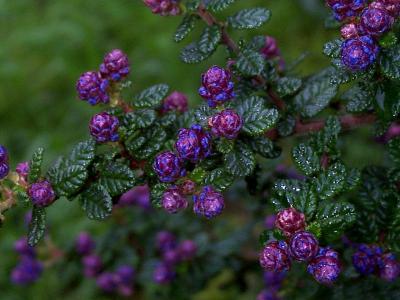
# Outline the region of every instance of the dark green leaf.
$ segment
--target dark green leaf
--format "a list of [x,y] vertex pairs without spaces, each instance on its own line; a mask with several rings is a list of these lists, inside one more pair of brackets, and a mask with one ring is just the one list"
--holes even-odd
[[97,184],[95,184],[88,189],[83,192],[80,196],[80,202],[83,209],[86,213],[89,219],[100,220],[104,219],[110,215],[112,211],[112,199],[111,197],[105,188]]
[[293,159],[299,170],[301,170],[305,175],[309,176],[319,171],[320,169],[320,163],[319,158],[314,150],[309,146],[305,144],[299,144],[293,149],[292,153]]
[[341,39],[335,39],[325,44],[323,49],[323,53],[329,57],[333,58],[337,58],[340,57],[341,47],[341,46],[343,42]]
[[43,236],[45,232],[46,226],[46,212],[44,208],[42,208],[34,206],[32,210],[32,218],[29,225],[28,238],[28,244],[33,247],[34,246],[38,243]]
[[208,120],[215,112],[214,110],[210,108],[207,104],[201,104],[196,110],[195,108],[194,114],[196,121],[196,122],[202,126],[208,126]]
[[296,119],[291,115],[287,115],[287,116],[282,118],[282,120],[278,123],[276,128],[277,128],[279,135],[285,137],[291,135],[294,131],[296,123]]
[[210,185],[214,187],[217,191],[221,192],[225,190],[227,188],[232,185],[234,179],[231,174],[227,173],[223,168],[213,169],[212,171],[207,173],[204,179],[204,185]]
[[302,84],[302,80],[298,78],[292,77],[280,77],[276,83],[276,90],[279,96],[283,97],[295,94],[300,88]]
[[165,84],[157,84],[146,89],[134,97],[134,99],[131,103],[137,108],[153,108],[159,106],[164,98],[165,98],[169,90],[169,86]]
[[346,108],[348,112],[362,112],[371,109],[372,105],[373,93],[369,89],[364,86],[358,85],[356,85],[350,89],[343,94],[342,97],[343,100],[347,101]]
[[194,28],[196,19],[197,19],[195,15],[189,14],[185,15],[185,16],[175,32],[174,37],[175,42],[179,42],[183,40],[193,29]]
[[188,0],[186,4],[186,6],[187,10],[193,12],[197,11],[198,8],[201,3],[201,0]]
[[170,185],[165,183],[159,183],[150,188],[151,193],[150,194],[152,204],[156,207],[160,208],[161,206],[161,202],[162,196],[164,192]]
[[38,148],[34,153],[31,160],[29,164],[29,172],[28,179],[29,183],[32,183],[37,182],[41,175],[41,169],[43,158],[44,149],[42,148]]
[[237,69],[243,74],[247,76],[253,76],[260,75],[264,69],[265,63],[264,57],[258,52],[248,49],[244,49],[239,55],[236,64]]
[[390,49],[381,52],[380,59],[381,70],[383,74],[387,77],[391,79],[400,80],[400,45],[398,45]]
[[243,177],[251,174],[254,169],[255,165],[255,160],[254,155],[250,148],[246,144],[239,142],[235,144],[234,149],[230,152],[224,155],[224,160],[227,171],[234,176]]
[[115,162],[108,165],[100,170],[101,176],[99,180],[99,184],[106,189],[111,196],[117,196],[122,194],[131,188],[135,185],[135,175],[133,171],[129,167],[125,165],[120,163]]
[[199,50],[207,54],[211,53],[215,51],[221,38],[221,32],[218,26],[217,25],[213,25],[213,26],[206,27],[203,32],[198,43]]
[[205,53],[201,51],[197,43],[196,44],[195,42],[190,44],[183,48],[181,52],[180,57],[182,61],[188,64],[193,64],[198,63],[208,58],[211,54],[212,53]]
[[93,139],[78,143],[72,150],[72,151],[67,160],[66,164],[78,165],[83,166],[87,168],[93,160],[95,156],[95,145],[96,145],[95,141]]
[[173,125],[177,118],[176,112],[175,111],[171,111],[164,114],[164,115],[159,118],[159,124],[164,127],[167,127]]
[[220,138],[216,143],[216,147],[217,151],[218,151],[223,154],[229,153],[233,149],[234,145],[234,141],[229,139],[224,138]]
[[359,186],[361,182],[361,173],[359,169],[351,168],[353,169],[348,170],[347,175],[346,181],[344,186],[344,190],[346,191],[350,191],[353,190]]
[[238,29],[250,29],[254,28],[259,27],[270,19],[271,15],[270,11],[264,8],[252,8],[250,9],[245,9],[240,11],[233,16],[228,18],[228,22],[233,28]]
[[88,176],[88,173],[84,165],[71,165],[58,169],[57,173],[48,173],[54,176],[49,176],[49,180],[50,180],[54,189],[58,196],[70,196],[74,194],[79,191],[79,190],[84,184]]
[[328,168],[328,170],[322,173],[317,177],[313,183],[319,198],[324,199],[328,199],[334,196],[343,190],[343,188],[346,182],[346,170],[344,165],[340,163],[336,163]]
[[153,124],[156,118],[156,113],[154,110],[146,109],[140,109],[142,110],[138,110],[126,114],[124,120],[124,124],[128,129],[133,130],[140,128],[144,128],[148,127]]
[[275,145],[272,141],[265,137],[258,137],[252,139],[247,143],[251,148],[254,152],[266,158],[273,159],[279,157],[281,153],[282,152],[280,148]]
[[237,0],[209,0],[207,4],[207,8],[214,12],[218,12],[223,10],[227,8]]
[[[167,138],[167,134],[163,128],[159,127],[153,127],[145,130],[142,135],[139,139],[131,138],[126,142],[127,148],[130,153],[136,158],[140,160],[147,159],[159,152],[164,145]],[[140,140],[140,143],[137,141]]]
[[389,153],[392,160],[398,165],[400,165],[400,138],[398,137],[397,137],[389,141]]

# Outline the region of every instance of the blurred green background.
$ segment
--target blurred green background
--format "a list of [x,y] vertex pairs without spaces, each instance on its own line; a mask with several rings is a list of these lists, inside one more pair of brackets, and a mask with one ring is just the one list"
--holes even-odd
[[[0,142],[9,149],[13,168],[17,162],[28,159],[35,148],[43,145],[46,149],[45,163],[50,163],[58,155],[66,153],[72,145],[87,136],[87,124],[90,117],[101,108],[89,106],[86,102],[77,100],[74,83],[82,72],[97,68],[106,52],[114,48],[121,48],[130,57],[132,86],[135,92],[155,83],[166,82],[174,89],[184,92],[189,96],[191,104],[199,103],[200,99],[197,95],[200,74],[212,64],[224,64],[225,53],[222,47],[213,58],[198,65],[186,65],[179,60],[179,51],[191,38],[179,44],[173,43],[172,36],[181,18],[155,16],[138,0],[0,0],[0,35],[1,39],[0,54]],[[243,7],[264,6],[272,10],[272,20],[258,30],[233,32],[234,39],[247,39],[256,34],[272,35],[277,39],[285,59],[289,64],[305,52],[309,54],[298,70],[302,74],[309,74],[329,64],[329,60],[322,55],[321,50],[324,43],[337,35],[337,31],[324,29],[324,19],[328,13],[322,0],[240,0],[218,17],[229,15]],[[25,233],[21,219],[22,210],[8,214],[8,220],[0,233],[0,299],[45,299],[61,297],[52,285],[56,280],[58,273],[49,271],[43,280],[26,292],[9,284],[9,272],[17,257],[12,251],[12,241]],[[101,231],[101,225],[87,221],[75,206],[63,201],[50,209],[50,218],[54,239],[62,245],[67,245],[81,228]],[[367,148],[365,140],[360,140],[351,151],[363,149],[355,161],[351,155],[353,165],[361,164],[372,156],[381,159],[373,149]],[[200,31],[194,31],[193,36],[198,36]]]

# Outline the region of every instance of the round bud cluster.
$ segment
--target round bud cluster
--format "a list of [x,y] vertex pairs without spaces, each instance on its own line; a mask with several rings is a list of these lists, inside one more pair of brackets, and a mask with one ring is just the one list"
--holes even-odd
[[256,299],[259,300],[277,300],[281,299],[278,295],[279,290],[281,287],[283,281],[286,276],[286,272],[275,272],[265,271],[264,274],[264,278],[265,288],[258,294]]
[[349,70],[354,71],[359,71],[366,70],[370,65],[374,63],[376,59],[378,54],[379,48],[373,39],[369,36],[365,35],[359,37],[348,39],[344,41],[341,47],[341,58],[343,63]]
[[278,63],[278,70],[280,71],[284,71],[285,67],[285,62],[281,54],[281,52],[278,46],[278,44],[275,38],[270,36],[265,36],[265,43],[263,47],[262,47],[260,51],[263,56],[267,59],[276,59]]
[[153,164],[153,168],[159,178],[160,182],[174,182],[179,178],[185,175],[185,170],[183,167],[183,162],[181,158],[177,156],[174,152],[170,151],[166,151],[157,155]]
[[43,271],[43,267],[41,262],[37,260],[36,256],[37,256],[35,249],[29,245],[26,237],[22,237],[14,243],[14,249],[19,255],[19,261],[17,265],[12,269],[10,278],[12,283],[18,285],[24,285],[32,283],[38,280]]
[[198,215],[203,216],[209,219],[213,218],[221,214],[224,208],[224,199],[222,194],[216,191],[210,186],[205,186],[199,194],[193,196],[194,204],[194,212]]
[[48,206],[53,203],[56,199],[56,195],[54,191],[50,182],[46,180],[44,180],[31,184],[28,188],[27,193],[29,197],[34,205],[40,207],[44,207]]
[[179,130],[177,140],[175,144],[175,148],[178,154],[181,159],[188,160],[193,163],[196,163],[203,159],[207,157],[211,154],[211,137],[210,133],[206,131],[199,125],[195,124],[188,129],[184,128]]
[[370,6],[363,11],[360,18],[360,32],[363,34],[373,36],[379,36],[388,31],[392,26],[394,22],[394,18],[390,14],[385,8],[383,4],[379,2],[373,2]]
[[353,265],[357,272],[358,272],[362,275],[367,275],[374,274],[383,279],[387,281],[392,281],[400,276],[400,264],[393,253],[385,253],[381,247],[374,245],[370,245],[362,244],[358,246],[358,250],[353,254],[352,259]]
[[347,19],[352,19],[359,15],[359,14],[364,8],[367,2],[366,0],[327,0],[327,5],[333,10],[335,18],[339,21],[343,21]]
[[103,267],[102,259],[96,254],[88,254],[82,258],[83,272],[86,277],[93,278],[97,277],[100,273]]
[[[323,284],[329,284],[336,280],[340,272],[340,264],[337,253],[329,248],[320,248],[318,240],[311,232],[305,231],[306,223],[304,214],[293,208],[287,208],[278,213],[275,220],[275,227],[279,229],[287,237],[287,241],[271,241],[267,243],[260,255],[260,265],[266,270],[272,272],[280,272],[289,270],[291,265],[291,260],[302,262],[308,263],[308,272],[313,275],[316,281]],[[270,230],[274,227],[269,226]]]
[[383,4],[385,7],[385,8],[392,16],[396,18],[400,16],[400,2],[397,0],[380,0],[379,2]]
[[176,213],[188,207],[188,202],[185,197],[181,192],[180,188],[176,186],[171,186],[164,192],[161,201],[163,208],[168,212],[172,214]]
[[26,185],[27,183],[29,171],[29,162],[22,162],[17,165],[16,170],[17,173],[19,178],[19,184],[22,185]]
[[215,107],[221,105],[235,97],[234,91],[233,90],[234,84],[231,80],[231,73],[227,70],[224,69],[217,66],[214,66],[208,69],[206,73],[202,74],[202,85],[199,89],[200,96],[207,100],[209,107]]
[[115,49],[105,55],[103,62],[100,66],[99,69],[102,78],[107,79],[111,81],[119,81],[124,78],[128,76],[130,71],[130,66],[128,58],[126,54],[122,50],[118,49]]
[[173,91],[169,96],[164,99],[161,110],[162,113],[165,113],[169,111],[176,111],[182,113],[187,111],[188,109],[188,99],[186,95],[180,92],[176,91]]
[[121,196],[118,201],[118,205],[122,207],[134,205],[138,206],[148,211],[151,207],[150,198],[150,190],[147,184],[142,186],[138,186],[126,192],[122,195]]
[[4,146],[0,145],[0,180],[4,178],[8,175],[9,171],[9,161],[8,152],[6,148]]
[[181,10],[179,4],[179,0],[144,0],[144,4],[151,9],[152,13],[157,14],[161,16],[175,16],[180,14]]
[[181,191],[183,195],[191,195],[195,192],[196,184],[192,180],[188,179],[185,179],[180,186]]
[[159,251],[160,255],[162,259],[157,263],[153,271],[153,281],[158,284],[168,284],[175,278],[176,274],[175,270],[178,265],[183,262],[193,260],[196,255],[197,251],[197,246],[195,242],[191,240],[184,240],[178,244],[175,236],[171,233],[167,231],[162,231],[157,234],[156,239],[156,246]]
[[81,232],[78,236],[75,241],[75,246],[76,252],[80,255],[87,255],[92,253],[95,248],[95,243],[89,233],[85,232]]
[[95,115],[91,118],[89,126],[90,133],[95,139],[98,143],[113,142],[118,141],[119,137],[118,131],[119,125],[119,121],[117,117],[110,114],[106,112],[102,112]]
[[235,139],[238,135],[243,125],[243,122],[241,116],[231,109],[226,109],[209,118],[208,123],[210,127],[213,134],[218,137],[223,137],[229,139]]

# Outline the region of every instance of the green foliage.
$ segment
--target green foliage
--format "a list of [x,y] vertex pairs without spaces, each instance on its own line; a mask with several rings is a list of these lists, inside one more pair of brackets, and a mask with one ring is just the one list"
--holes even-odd
[[103,167],[98,170],[101,175],[99,181],[99,185],[103,187],[111,196],[115,196],[120,195],[135,185],[135,174],[130,168],[125,165],[121,163],[111,163]]
[[344,165],[340,163],[336,163],[331,166],[325,171],[319,174],[319,176],[315,179],[314,183],[315,189],[320,198],[324,200],[331,198],[340,192],[341,192],[345,184],[346,176],[346,170]]
[[229,25],[236,29],[251,29],[259,27],[270,19],[272,13],[268,9],[262,8],[253,8],[251,9],[245,9],[240,11],[234,15],[228,18]]
[[265,61],[263,57],[260,53],[253,50],[247,49],[240,53],[237,61],[236,64],[237,69],[243,74],[247,76],[253,76],[261,74],[264,69]]
[[134,100],[132,101],[132,105],[137,108],[153,108],[160,105],[162,101],[166,96],[169,90],[169,86],[165,84],[159,84],[150,87],[144,90],[134,97]]
[[313,148],[303,143],[298,145],[293,149],[292,153],[293,159],[295,163],[299,170],[300,170],[306,175],[311,175],[319,171],[320,169],[320,162],[319,158],[317,154],[313,149]]
[[380,63],[382,73],[388,78],[391,79],[400,80],[400,45],[396,45],[396,46],[391,48],[387,50],[383,50],[380,59],[379,63]]
[[196,21],[196,16],[191,14],[190,14],[185,15],[185,16],[180,24],[176,30],[174,37],[175,42],[179,42],[186,38],[189,33],[194,29]]
[[302,80],[298,78],[292,77],[282,77],[277,80],[276,85],[276,90],[279,96],[282,97],[289,96],[294,94],[300,89],[302,84]]
[[255,165],[255,159],[254,154],[248,146],[241,142],[237,142],[235,146],[232,151],[224,155],[224,162],[226,167],[226,171],[233,175],[237,177],[242,177],[251,174],[254,169]]
[[214,12],[218,12],[223,10],[227,8],[237,0],[209,0],[207,4],[207,8]]
[[39,179],[41,175],[41,170],[43,158],[44,149],[42,148],[38,148],[34,153],[31,160],[29,164],[29,170],[28,179],[29,183],[33,183],[39,180]]
[[98,184],[92,185],[79,196],[79,200],[83,210],[85,211],[89,219],[98,220],[102,220],[111,215],[112,209],[112,199],[106,188]]
[[216,190],[221,192],[228,188],[233,182],[235,178],[224,169],[222,168],[218,168],[211,171],[205,176],[204,181],[204,185],[209,185],[213,186]]
[[31,246],[35,246],[40,240],[43,236],[45,232],[46,226],[46,210],[43,208],[38,207],[34,206],[32,210],[32,218],[29,225],[28,234],[28,244]]
[[206,27],[203,32],[198,43],[199,49],[201,52],[206,53],[211,53],[215,51],[221,38],[221,32],[218,26],[217,25],[213,25],[213,26]]

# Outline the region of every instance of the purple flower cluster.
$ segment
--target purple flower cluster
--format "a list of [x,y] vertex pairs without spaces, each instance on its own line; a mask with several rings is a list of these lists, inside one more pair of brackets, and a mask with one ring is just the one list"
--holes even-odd
[[363,0],[327,0],[327,4],[331,7],[334,12],[336,18],[340,21],[348,21],[349,23],[342,25],[341,34],[345,40],[342,45],[341,50],[341,56],[343,64],[351,71],[361,71],[366,69],[375,62],[379,51],[377,40],[381,35],[389,31],[392,27],[396,18],[400,13],[400,2],[395,0],[380,0],[372,2],[367,7],[367,1]]
[[217,66],[214,66],[208,69],[206,73],[202,74],[202,85],[199,89],[199,95],[205,99],[210,107],[215,107],[224,103],[230,100],[235,97],[233,89],[235,84],[231,80],[231,74],[228,70],[221,68]]
[[308,265],[308,272],[319,282],[325,284],[330,284],[337,279],[340,273],[340,264],[337,253],[329,248],[321,248],[317,239],[313,234],[304,230],[306,225],[304,214],[293,208],[289,208],[281,211],[277,214],[275,222],[275,227],[281,230],[287,238],[287,241],[271,241],[266,244],[259,257],[260,264],[266,271],[275,272],[289,271],[292,259],[301,262],[306,262]]
[[225,206],[224,201],[223,195],[215,190],[210,186],[205,186],[199,194],[193,196],[194,204],[194,212],[198,215],[203,216],[209,219],[213,218],[221,214]]
[[400,276],[400,264],[393,253],[384,253],[383,249],[376,245],[372,245],[362,244],[358,246],[358,250],[353,254],[352,259],[353,265],[357,272],[363,275],[367,275],[374,274],[387,281],[393,281]]
[[164,209],[168,212],[172,214],[176,213],[188,207],[188,202],[186,199],[185,195],[182,194],[181,189],[177,186],[171,186],[164,192],[162,198],[161,202]]
[[13,284],[20,285],[24,285],[32,283],[39,279],[40,275],[42,274],[43,268],[41,262],[37,260],[36,256],[36,252],[34,248],[28,245],[27,238],[23,237],[15,242],[14,246],[14,250],[20,255],[20,259],[18,264],[14,268],[11,272],[11,280]]
[[103,63],[100,66],[99,71],[87,71],[81,75],[76,84],[76,89],[80,99],[88,102],[89,104],[94,105],[101,103],[108,103],[110,99],[109,97],[110,83],[119,81],[129,75],[130,67],[127,55],[118,49],[114,49],[104,57]]
[[278,70],[280,71],[284,71],[285,67],[285,62],[281,54],[281,52],[278,46],[278,44],[275,38],[270,36],[265,36],[265,43],[264,45],[261,49],[261,54],[267,59],[276,59],[278,63]]
[[113,142],[118,141],[119,137],[118,131],[119,125],[119,121],[117,117],[110,114],[106,112],[102,112],[95,115],[91,118],[89,126],[90,133],[95,139],[98,143]]
[[179,5],[179,0],[144,0],[144,4],[151,9],[152,13],[157,14],[161,16],[175,16],[180,14],[181,13],[181,9]]
[[184,160],[188,160],[193,163],[196,163],[203,159],[207,157],[211,154],[211,137],[210,133],[206,131],[199,125],[195,124],[188,129],[184,128],[179,130],[177,140],[175,144],[175,148],[180,158]]
[[4,146],[0,145],[0,180],[4,178],[8,175],[9,171],[9,161],[8,152],[6,148]]
[[19,184],[25,186],[27,183],[27,179],[29,172],[29,162],[22,162],[18,164],[16,168],[16,171],[19,177]]
[[150,190],[147,184],[142,186],[138,186],[130,190],[125,193],[119,198],[118,205],[122,207],[135,205],[140,207],[148,211],[151,207],[150,198]]
[[159,178],[160,182],[167,182],[167,183],[176,181],[179,178],[185,175],[185,170],[183,167],[183,160],[179,157],[172,151],[166,151],[157,155],[155,159],[153,164],[153,168]]
[[44,180],[31,184],[28,188],[27,193],[33,204],[39,207],[44,207],[48,206],[53,203],[56,199],[56,195],[54,191],[50,182],[46,180]]
[[162,113],[165,113],[169,111],[176,111],[182,113],[187,111],[188,109],[188,99],[186,95],[182,93],[177,91],[173,91],[171,94],[164,99],[161,110]]
[[265,289],[262,290],[257,296],[256,300],[277,300],[282,299],[278,296],[278,292],[281,287],[282,283],[286,276],[286,272],[273,272],[265,271],[264,273],[264,277]]
[[228,139],[235,139],[238,135],[243,125],[243,121],[240,115],[235,112],[234,110],[230,109],[226,109],[216,114],[209,118],[208,124],[211,129],[211,131],[215,136],[220,137],[224,137]]
[[155,243],[158,250],[159,250],[162,260],[157,263],[153,271],[153,281],[158,284],[168,284],[175,278],[176,274],[175,270],[177,265],[181,263],[193,260],[196,255],[197,251],[197,246],[195,242],[191,240],[184,240],[179,243],[177,243],[176,237],[171,233],[167,231],[162,231],[157,234]]

